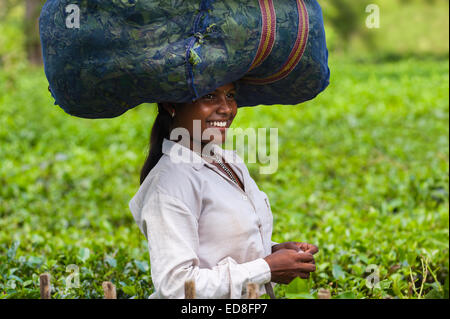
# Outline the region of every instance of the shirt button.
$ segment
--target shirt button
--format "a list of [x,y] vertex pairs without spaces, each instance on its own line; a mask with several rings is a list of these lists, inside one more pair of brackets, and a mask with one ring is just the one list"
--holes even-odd
[[243,200],[247,200],[249,198],[245,195],[242,196]]

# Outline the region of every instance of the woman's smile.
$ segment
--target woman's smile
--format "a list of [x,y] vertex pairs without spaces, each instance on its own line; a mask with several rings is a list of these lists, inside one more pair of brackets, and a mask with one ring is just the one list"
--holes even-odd
[[225,129],[230,127],[231,123],[231,120],[217,120],[213,121],[206,121],[206,127],[209,128],[216,128],[222,130],[220,131],[225,131]]

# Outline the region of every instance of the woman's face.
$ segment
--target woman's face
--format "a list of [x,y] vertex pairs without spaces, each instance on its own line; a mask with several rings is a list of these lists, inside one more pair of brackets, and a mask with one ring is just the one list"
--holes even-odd
[[[234,84],[231,83],[218,88],[214,91],[192,102],[175,106],[175,115],[173,128],[181,127],[188,130],[191,138],[195,142],[200,142],[204,145],[212,141],[219,144],[224,144],[226,137],[226,129],[229,128],[233,120],[237,113],[237,104],[234,97],[236,93]],[[194,120],[199,120],[200,122],[194,123]],[[212,129],[205,132],[208,128]]]

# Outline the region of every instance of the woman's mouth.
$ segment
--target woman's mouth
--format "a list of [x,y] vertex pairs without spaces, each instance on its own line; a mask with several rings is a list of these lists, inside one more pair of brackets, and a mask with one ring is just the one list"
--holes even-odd
[[217,128],[223,130],[228,127],[229,121],[206,121],[207,127],[210,128]]

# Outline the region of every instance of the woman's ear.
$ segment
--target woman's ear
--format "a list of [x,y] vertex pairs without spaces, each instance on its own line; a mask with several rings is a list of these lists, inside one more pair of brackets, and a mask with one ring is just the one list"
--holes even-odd
[[169,103],[163,102],[161,103],[160,103],[163,109],[167,111],[170,115],[172,113],[173,109],[171,109],[171,107]]
[[167,111],[167,113],[171,115],[173,118],[173,116],[175,113],[175,108],[173,104],[165,102],[161,102],[163,103],[160,103],[163,109]]

